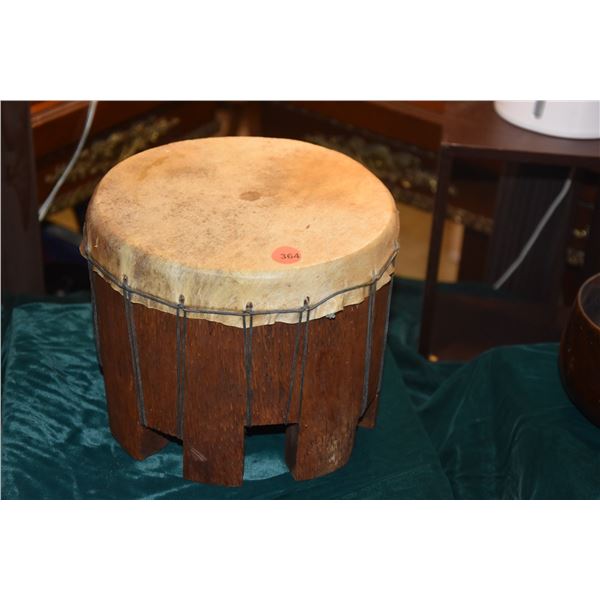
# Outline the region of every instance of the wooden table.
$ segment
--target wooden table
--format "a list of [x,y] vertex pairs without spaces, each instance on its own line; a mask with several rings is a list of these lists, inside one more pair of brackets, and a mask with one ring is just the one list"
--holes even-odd
[[[419,352],[428,357],[434,352],[444,358],[463,358],[498,344],[533,341],[542,341],[546,338],[554,339],[559,322],[552,325],[549,320],[555,308],[539,302],[527,302],[519,306],[489,298],[473,305],[473,299],[468,300],[468,305],[454,297],[444,308],[445,341],[457,339],[466,334],[462,326],[472,314],[479,324],[473,344],[460,344],[444,355],[434,347],[435,314],[438,297],[437,280],[444,221],[446,214],[448,190],[454,164],[457,159],[499,160],[511,164],[535,164],[600,170],[600,140],[574,140],[551,137],[531,132],[509,124],[496,114],[492,102],[459,102],[447,104],[443,124],[438,163],[438,183],[435,199],[422,312]],[[552,246],[551,261],[564,254],[568,220],[564,220],[560,240]],[[600,236],[600,203],[596,202],[592,236]],[[497,332],[487,331],[481,316],[486,313],[494,315]],[[496,231],[496,237],[501,245],[501,232]],[[518,314],[517,324],[509,318]],[[454,323],[460,327],[450,331]],[[467,308],[461,312],[460,306]],[[494,324],[494,319],[487,321]],[[514,331],[511,336],[511,325]]]

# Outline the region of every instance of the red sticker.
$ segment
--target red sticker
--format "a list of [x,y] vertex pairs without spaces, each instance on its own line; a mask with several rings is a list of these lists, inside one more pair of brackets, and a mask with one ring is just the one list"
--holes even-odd
[[285,264],[289,264],[297,262],[301,259],[301,255],[300,251],[296,248],[287,246],[283,246],[275,249],[272,253],[272,259],[278,262]]

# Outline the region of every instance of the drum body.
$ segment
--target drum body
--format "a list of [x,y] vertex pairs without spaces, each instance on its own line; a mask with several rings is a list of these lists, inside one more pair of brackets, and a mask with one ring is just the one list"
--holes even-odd
[[[249,381],[247,347],[242,329],[200,319],[186,319],[185,339],[182,333],[182,318],[163,312],[132,303],[131,314],[136,336],[137,358],[132,353],[124,298],[94,272],[99,342],[112,433],[131,456],[142,459],[165,445],[169,440],[156,432],[183,439],[184,477],[195,481],[228,485],[241,485],[243,476],[245,427],[286,424],[286,461],[295,479],[308,479],[328,473],[346,464],[352,451],[357,424],[367,427],[374,427],[382,366],[391,282],[376,293],[372,317],[373,321],[371,355],[368,347],[369,301],[349,307],[331,319],[326,317],[297,325],[282,323],[253,328]],[[136,359],[139,365],[140,391],[136,389]]]
[[[310,254],[297,236],[294,245],[269,250],[262,265],[274,264],[272,272],[250,272],[248,288],[243,288],[243,274],[207,267],[211,285],[204,286],[201,252],[198,274],[185,280],[177,275],[167,281],[178,263],[169,262],[163,273],[156,273],[167,261],[153,259],[150,250],[139,250],[143,233],[113,245],[99,216],[102,200],[100,187],[93,200],[82,251],[89,263],[98,352],[104,375],[110,426],[114,436],[131,456],[140,460],[161,449],[173,436],[183,441],[184,478],[200,482],[233,486],[243,483],[244,439],[247,428],[269,425],[286,425],[286,461],[294,478],[301,480],[321,476],[342,466],[350,459],[357,426],[374,427],[382,369],[392,283],[391,274],[397,249],[389,234],[397,235],[397,217],[391,211],[377,259],[353,280],[348,274],[332,289],[327,287],[330,277],[319,277],[319,257],[313,274],[305,274]],[[137,252],[136,261],[112,264],[113,253],[131,256],[131,247]],[[267,294],[272,286],[274,301],[251,302],[250,297]],[[172,287],[176,296],[157,293],[166,282]],[[119,220],[127,217],[130,207],[115,209]],[[231,305],[222,288],[231,280]],[[290,273],[303,284],[294,291],[294,278],[286,280]],[[366,240],[369,253],[377,244]],[[179,282],[186,294],[175,293]],[[354,260],[361,264],[361,249]],[[218,274],[221,287],[213,282]],[[229,143],[240,144],[236,137]]]
[[559,362],[563,383],[572,401],[591,422],[600,427],[600,272],[586,281],[581,287],[574,303],[566,326],[561,341]]

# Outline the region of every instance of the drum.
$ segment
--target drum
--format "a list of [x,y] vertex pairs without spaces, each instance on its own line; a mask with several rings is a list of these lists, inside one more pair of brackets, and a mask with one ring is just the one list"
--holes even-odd
[[383,184],[363,166],[341,153],[300,141],[254,137],[220,137],[177,142],[142,152],[118,164],[100,181],[88,209],[81,251],[89,265],[98,352],[104,375],[110,427],[115,438],[132,457],[141,460],[162,448],[173,437],[183,441],[183,477],[200,482],[233,486],[243,483],[244,439],[247,428],[274,425],[286,426],[286,460],[294,479],[302,480],[324,475],[344,465],[351,455],[357,426],[374,427],[376,415],[399,223],[394,200]]
[[580,288],[570,313],[561,341],[559,363],[563,384],[572,401],[591,422],[600,427],[600,272],[587,280]]

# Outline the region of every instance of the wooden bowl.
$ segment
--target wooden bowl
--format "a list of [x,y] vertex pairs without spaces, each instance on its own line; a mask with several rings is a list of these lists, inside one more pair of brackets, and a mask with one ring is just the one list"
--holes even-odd
[[587,280],[581,287],[575,301],[562,337],[559,360],[563,383],[572,401],[589,420],[600,427],[600,272]]

